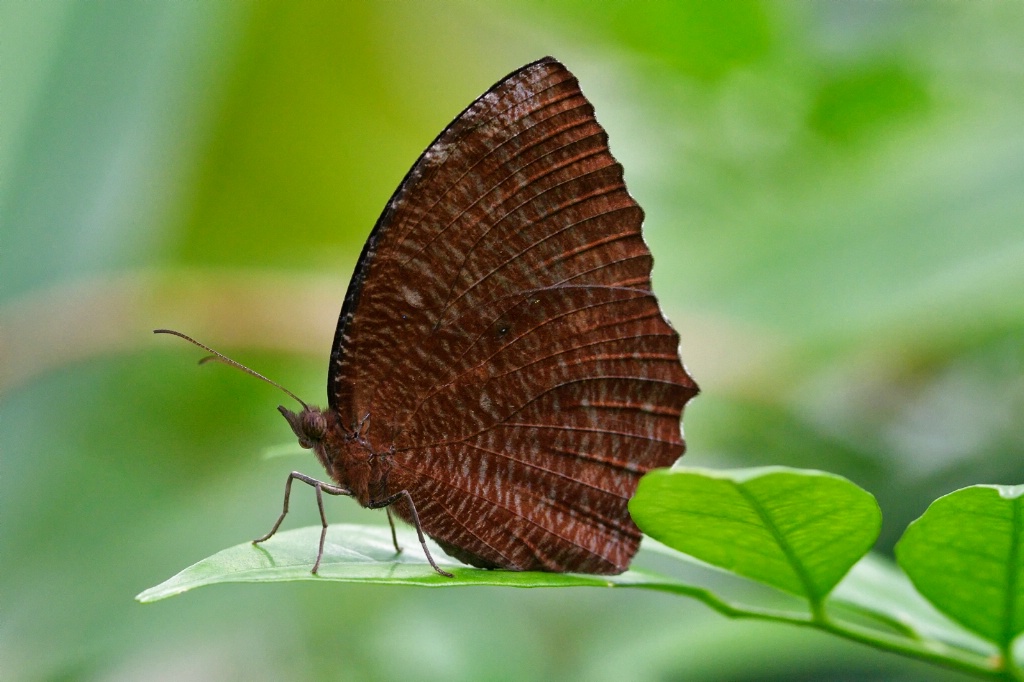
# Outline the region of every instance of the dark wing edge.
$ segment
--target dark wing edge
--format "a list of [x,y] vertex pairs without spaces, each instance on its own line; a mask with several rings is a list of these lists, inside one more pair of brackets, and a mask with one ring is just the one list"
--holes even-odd
[[424,150],[410,168],[384,207],[365,243],[355,266],[340,312],[332,347],[328,372],[328,404],[331,409],[338,409],[335,385],[337,378],[337,368],[341,366],[341,359],[344,354],[346,330],[358,307],[360,297],[380,240],[392,223],[392,217],[396,208],[422,175],[422,171],[433,152],[443,146],[443,141],[470,110],[509,81],[518,78],[524,73],[540,66],[555,66],[565,68],[559,61],[547,55],[514,71],[498,81],[466,107],[444,128]]

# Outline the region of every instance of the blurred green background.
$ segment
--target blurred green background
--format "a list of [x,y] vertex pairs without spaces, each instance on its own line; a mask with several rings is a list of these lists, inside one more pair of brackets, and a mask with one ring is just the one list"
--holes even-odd
[[[441,590],[312,584],[214,587],[143,607],[132,596],[204,556],[266,532],[278,512],[285,475],[293,468],[320,475],[312,457],[264,459],[266,447],[292,442],[275,390],[223,367],[195,367],[200,351],[149,331],[165,325],[191,333],[321,404],[333,326],[357,254],[382,206],[421,150],[454,115],[505,73],[549,53],[575,71],[608,131],[632,192],[646,209],[656,290],[683,339],[682,354],[704,392],[687,410],[688,463],[712,466],[786,464],[840,472],[877,495],[885,515],[881,552],[938,495],[970,483],[1024,483],[1024,6],[1017,2],[554,2],[310,3],[265,0],[261,2],[5,2],[0,5],[0,583],[0,669],[7,680],[550,679],[848,680],[945,678],[935,669],[796,629],[728,621],[683,598],[625,591],[468,589]],[[384,524],[384,514],[331,498],[330,519]],[[316,523],[313,496],[301,490],[288,527]]]

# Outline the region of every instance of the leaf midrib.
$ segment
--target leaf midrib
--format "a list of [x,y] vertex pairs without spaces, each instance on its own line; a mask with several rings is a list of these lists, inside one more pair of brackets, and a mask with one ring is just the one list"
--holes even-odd
[[756,512],[779,546],[786,560],[802,585],[806,596],[811,603],[812,609],[816,611],[820,604],[820,599],[807,572],[795,552],[759,500],[741,485],[737,484],[736,488],[740,494]]

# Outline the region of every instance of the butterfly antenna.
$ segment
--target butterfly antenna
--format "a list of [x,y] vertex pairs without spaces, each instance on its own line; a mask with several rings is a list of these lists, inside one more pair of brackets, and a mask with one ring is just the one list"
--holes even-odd
[[166,329],[156,329],[153,333],[162,334],[170,334],[183,339],[213,354],[200,360],[200,364],[204,364],[211,360],[218,360],[243,371],[279,389],[297,401],[304,409],[308,409],[306,403],[293,393],[276,382],[240,363],[230,358],[183,333],[174,330]]

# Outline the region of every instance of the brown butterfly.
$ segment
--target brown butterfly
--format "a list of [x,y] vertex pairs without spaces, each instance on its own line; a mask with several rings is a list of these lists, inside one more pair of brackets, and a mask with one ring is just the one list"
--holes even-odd
[[429,535],[450,555],[475,567],[608,574],[625,571],[642,538],[626,508],[642,474],[671,464],[685,451],[679,423],[684,404],[699,391],[678,360],[678,335],[664,318],[651,289],[652,256],[641,236],[642,210],[626,191],[622,170],[607,148],[607,137],[573,75],[558,61],[547,57],[513,72],[472,103],[428,146],[391,197],[362,250],[340,314],[328,371],[328,408],[304,406],[299,414],[279,406],[303,448],[312,449],[334,483],[326,483],[294,471],[288,477],[282,514],[262,542],[273,536],[287,512],[291,483],[296,479],[315,487],[323,526],[314,574],[319,568],[327,528],[321,493],[351,496],[366,508],[387,508],[415,527],[430,565],[442,576],[423,539]]

